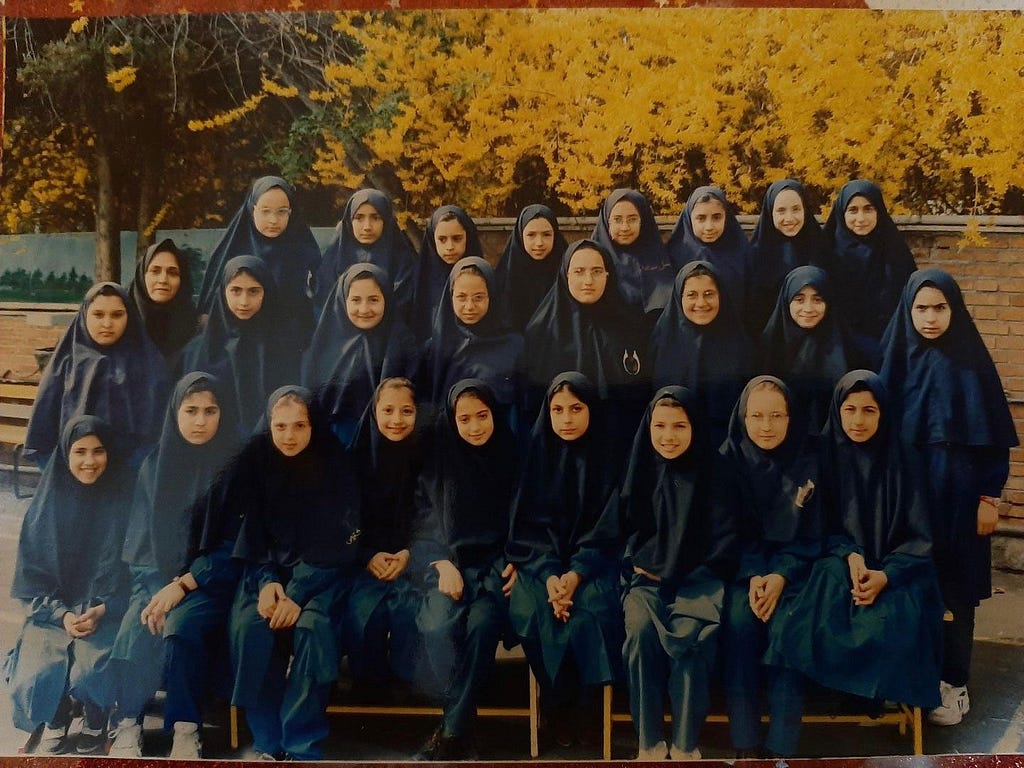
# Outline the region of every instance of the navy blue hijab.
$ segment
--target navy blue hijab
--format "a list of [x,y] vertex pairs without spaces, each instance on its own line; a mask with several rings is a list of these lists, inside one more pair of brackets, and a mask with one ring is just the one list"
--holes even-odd
[[[134,302],[119,284],[105,282],[94,285],[87,293],[75,318],[57,345],[53,355],[42,375],[25,442],[26,450],[49,454],[57,448],[62,430],[73,416],[89,413],[109,424],[119,436],[127,453],[140,453],[139,461],[156,438],[168,388],[168,375],[163,357],[146,333]],[[87,329],[87,316],[92,302],[101,295],[120,297],[127,311],[127,326],[122,337],[112,345],[102,345],[93,340]]]
[[[146,333],[163,355],[169,369],[173,369],[184,346],[198,331],[198,315],[193,298],[193,287],[190,261],[185,252],[178,248],[172,239],[168,238],[148,247],[144,256],[137,264],[135,275],[129,290],[129,294],[144,324]],[[152,300],[146,288],[145,275],[155,256],[161,253],[171,254],[177,262],[181,279],[180,287],[174,297],[168,302],[158,303]]]
[[[613,257],[618,278],[619,288],[627,304],[647,312],[660,310],[667,302],[674,271],[652,209],[646,198],[638,190],[621,188],[613,191],[605,200],[601,208],[591,239],[603,246]],[[622,200],[635,206],[640,216],[640,231],[637,240],[628,245],[620,245],[613,240],[610,229],[610,218],[613,207]]]
[[[556,217],[549,207],[539,204],[526,206],[520,213],[515,226],[505,246],[501,260],[496,267],[496,280],[509,311],[512,328],[522,333],[540,303],[557,279],[560,257],[567,247],[565,237],[560,231]],[[551,252],[543,259],[537,260],[528,253],[523,238],[523,231],[529,223],[540,218],[550,223],[554,231],[554,240]]]
[[[959,285],[947,272],[939,269],[923,269],[913,273],[907,282],[892,320],[882,340],[883,360],[880,375],[891,395],[895,411],[900,417],[902,440],[912,444],[950,444],[966,446],[1014,447],[1019,443],[1000,378],[991,357],[966,307]],[[918,293],[925,286],[940,290],[952,310],[950,324],[943,336],[933,340],[924,339],[914,327],[911,312]]]
[[[680,215],[668,240],[667,247],[673,266],[677,270],[692,261],[705,261],[714,265],[720,278],[718,282],[728,293],[736,308],[741,311],[746,305],[752,271],[752,253],[750,244],[723,190],[715,186],[702,186],[693,191]],[[704,243],[695,234],[691,219],[694,208],[699,202],[718,201],[725,210],[725,227],[721,236],[713,244]]]
[[[416,262],[416,254],[406,235],[399,226],[389,197],[377,189],[362,189],[353,193],[347,202],[336,228],[336,237],[326,248],[316,274],[316,305],[319,310],[328,304],[338,278],[352,266],[358,264],[372,264],[384,271],[391,278],[392,311],[404,317],[412,301],[413,293],[413,273]],[[353,227],[354,216],[362,205],[370,205],[382,218],[384,225],[382,234],[374,243],[366,245],[357,240]]]

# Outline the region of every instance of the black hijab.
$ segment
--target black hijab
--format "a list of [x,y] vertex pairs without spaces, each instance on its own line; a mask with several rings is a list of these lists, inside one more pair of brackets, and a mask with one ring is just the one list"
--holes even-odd
[[[159,442],[143,464],[137,480],[122,557],[128,564],[156,568],[167,581],[181,573],[188,564],[190,538],[196,510],[202,510],[204,499],[218,475],[228,464],[239,444],[238,430],[226,388],[217,378],[201,371],[188,373],[177,383],[167,407]],[[203,445],[190,444],[178,429],[178,412],[187,397],[200,392],[212,393],[220,410],[220,421],[215,435]]]
[[[638,190],[621,188],[613,191],[605,200],[601,208],[591,239],[602,245],[614,260],[620,290],[627,304],[647,312],[659,310],[667,303],[672,277],[674,271],[652,209],[646,198]],[[617,243],[611,238],[610,219],[612,208],[622,200],[635,206],[640,216],[640,231],[637,240],[626,247]]]
[[[172,239],[167,238],[149,247],[137,265],[134,279],[129,289],[129,294],[143,322],[147,334],[163,355],[169,369],[174,369],[181,350],[197,331],[198,315],[193,299],[193,287],[190,261],[185,253],[177,247]],[[158,303],[152,300],[146,287],[145,276],[154,257],[160,253],[169,253],[175,257],[181,277],[180,287],[174,297],[168,302]]]
[[[59,342],[42,376],[24,444],[27,450],[50,454],[57,448],[62,430],[73,416],[89,413],[109,424],[129,453],[149,446],[155,438],[168,387],[168,376],[162,355],[146,334],[134,303],[122,287],[114,283],[106,282],[94,285],[87,293],[75,318]],[[120,297],[127,311],[127,326],[121,338],[111,345],[100,345],[91,338],[87,326],[87,317],[92,302],[101,295]]]
[[[564,235],[560,232],[556,216],[550,208],[544,205],[534,204],[526,207],[520,212],[515,226],[506,244],[496,271],[496,281],[509,309],[512,328],[522,333],[538,306],[556,280],[560,262],[559,255],[565,252],[567,245]],[[544,259],[536,260],[527,252],[523,237],[523,231],[528,224],[539,218],[548,221],[554,229],[554,238],[552,250]]]
[[[385,271],[372,263],[357,263],[349,267],[335,282],[303,360],[301,381],[303,385],[314,391],[319,410],[332,420],[358,420],[373,397],[374,390],[382,379],[394,376],[411,377],[417,373],[419,356],[414,336],[401,319],[401,310],[396,304],[392,290],[392,282]],[[363,279],[372,279],[380,288],[384,298],[384,314],[378,325],[368,330],[357,328],[348,317],[346,306],[347,297],[353,283]]]
[[[321,308],[328,304],[339,277],[355,264],[373,264],[385,272],[391,279],[390,291],[393,301],[392,311],[404,317],[412,300],[413,288],[413,272],[416,261],[416,254],[410,242],[399,226],[389,197],[377,189],[362,189],[353,193],[347,202],[336,228],[336,237],[326,248],[316,274],[316,307]],[[367,245],[359,242],[354,234],[353,219],[359,208],[367,204],[372,206],[384,221],[383,233],[374,243]]]
[[[868,340],[866,350],[873,351],[871,342],[878,343],[898,303],[903,286],[917,267],[913,255],[888,212],[879,187],[870,181],[853,179],[842,187],[825,224],[825,230],[834,256],[833,277],[837,285],[841,285],[842,314],[853,333]],[[877,225],[873,231],[862,237],[850,230],[845,223],[845,210],[855,196],[864,196],[877,210]]]
[[411,328],[418,339],[426,339],[431,331],[435,312],[447,288],[451,266],[442,259],[437,250],[434,235],[437,225],[453,216],[466,231],[466,246],[463,257],[483,257],[483,252],[475,222],[466,211],[456,205],[444,205],[434,211],[425,228],[414,275],[415,284],[411,320]]
[[[899,414],[902,439],[912,445],[946,443],[963,446],[988,446],[1006,448],[1018,445],[1018,439],[999,375],[984,343],[968,312],[958,284],[948,273],[939,269],[923,269],[913,273],[904,288],[899,304],[882,341],[883,361],[880,375],[891,395],[895,413]],[[951,309],[950,325],[944,334],[935,340],[924,339],[914,327],[911,312],[918,293],[924,287],[933,287],[941,291]]]
[[[23,519],[11,591],[11,597],[27,600],[44,597],[60,600],[70,610],[77,612],[90,605],[107,601],[127,588],[127,571],[120,558],[132,487],[132,481],[116,442],[114,430],[103,420],[91,415],[74,415],[62,430],[58,451],[44,469],[30,506]],[[77,440],[95,434],[107,451],[107,468],[92,484],[83,484],[72,475],[69,466],[71,447]]]

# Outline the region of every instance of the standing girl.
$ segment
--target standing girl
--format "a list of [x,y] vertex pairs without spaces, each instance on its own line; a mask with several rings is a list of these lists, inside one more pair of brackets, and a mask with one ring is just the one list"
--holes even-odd
[[182,349],[197,331],[198,315],[193,299],[193,287],[190,261],[184,252],[177,247],[172,239],[167,238],[149,247],[137,266],[134,279],[129,289],[129,294],[144,324],[146,333],[161,352],[170,371],[175,369]]
[[552,210],[545,205],[533,204],[524,208],[520,213],[496,269],[496,282],[509,310],[512,329],[521,334],[541,301],[556,281],[561,256],[568,244],[559,229],[557,220]]

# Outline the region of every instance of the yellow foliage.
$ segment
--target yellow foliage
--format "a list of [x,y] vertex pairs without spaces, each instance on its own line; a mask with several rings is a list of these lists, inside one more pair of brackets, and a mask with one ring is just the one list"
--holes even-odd
[[264,93],[284,98],[293,98],[298,96],[299,92],[297,88],[293,86],[282,86],[264,75],[261,79],[262,89]]
[[978,217],[971,216],[968,220],[963,232],[957,243],[957,252],[962,252],[965,248],[981,246],[987,245],[988,240],[981,230],[981,223]]
[[253,112],[266,97],[266,93],[258,93],[250,96],[237,107],[204,120],[189,120],[187,126],[190,131],[196,132],[224,127],[231,124],[247,114]]
[[[88,17],[82,16],[75,20],[70,27],[70,32],[73,34],[78,34],[85,30],[88,25],[89,21]],[[82,3],[78,3],[79,7]],[[75,3],[71,4],[75,6]],[[81,8],[78,9],[80,12]]]
[[132,44],[130,40],[126,40],[122,45],[113,45],[109,47],[109,53],[114,56],[131,54],[132,50]]
[[137,73],[137,67],[130,66],[126,66],[119,69],[107,73],[106,79],[116,93],[124,90],[135,82]]

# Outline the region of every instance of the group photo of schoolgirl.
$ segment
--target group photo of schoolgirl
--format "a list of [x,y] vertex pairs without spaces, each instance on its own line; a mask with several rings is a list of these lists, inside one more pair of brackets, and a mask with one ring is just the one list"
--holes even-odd
[[714,690],[723,692],[732,749],[737,757],[798,756],[805,695],[811,685],[836,691],[870,714],[889,702],[923,708],[934,725],[954,726],[967,716],[975,609],[991,592],[991,537],[1016,435],[1000,378],[953,276],[937,268],[919,269],[875,182],[838,181],[827,220],[819,225],[800,181],[779,179],[766,190],[752,238],[743,231],[722,188],[695,188],[666,240],[643,193],[619,188],[606,195],[591,236],[568,243],[551,208],[539,203],[523,208],[501,254],[484,254],[472,212],[447,204],[431,213],[418,249],[406,238],[387,194],[363,188],[349,197],[332,241],[322,254],[285,179],[256,179],[195,285],[188,254],[168,238],[149,247],[129,286],[101,282],[90,289],[43,374],[26,442],[43,471],[20,532],[11,593],[26,609],[20,635],[3,668],[15,723],[35,752],[147,757],[142,718],[160,690],[172,758],[202,758],[204,709],[216,700],[241,709],[258,759],[320,760],[330,729],[326,709],[343,671],[355,691],[375,700],[417,695],[438,703],[443,716],[416,757],[429,760],[487,759],[490,745],[475,736],[479,695],[492,677],[498,648],[520,646],[540,686],[542,742],[552,753],[599,729],[602,687],[614,683],[626,691],[640,760],[697,760]]

